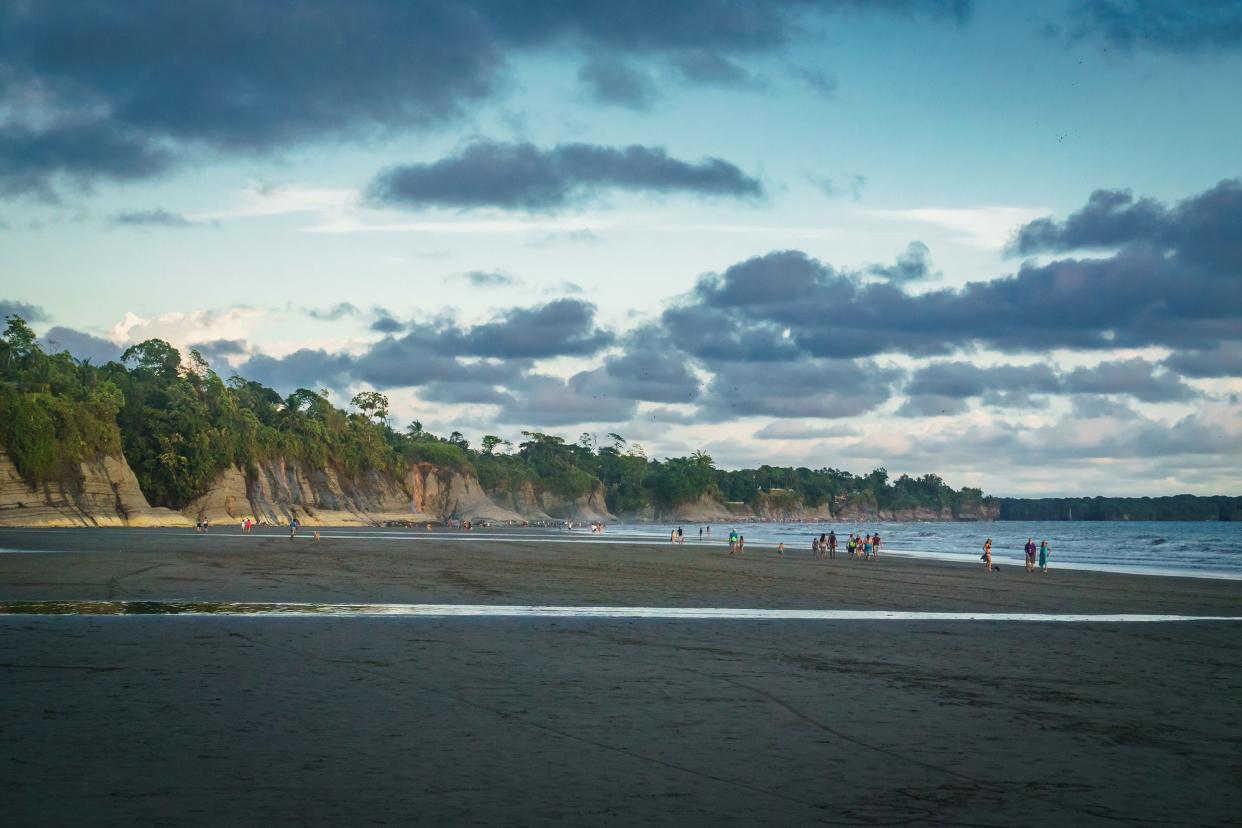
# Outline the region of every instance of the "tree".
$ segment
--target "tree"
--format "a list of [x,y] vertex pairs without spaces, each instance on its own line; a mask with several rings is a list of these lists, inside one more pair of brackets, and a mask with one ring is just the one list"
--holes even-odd
[[150,339],[130,347],[121,354],[122,362],[128,364],[133,363],[137,369],[148,371],[166,380],[173,379],[179,375],[181,363],[181,353],[169,343],[160,339]]
[[482,439],[481,443],[484,454],[489,456],[492,455],[497,446],[501,445],[506,442],[500,437],[493,435],[485,435]]
[[389,402],[386,396],[376,391],[363,391],[355,395],[350,403],[369,418],[374,417],[376,421],[382,423],[387,421],[389,410]]

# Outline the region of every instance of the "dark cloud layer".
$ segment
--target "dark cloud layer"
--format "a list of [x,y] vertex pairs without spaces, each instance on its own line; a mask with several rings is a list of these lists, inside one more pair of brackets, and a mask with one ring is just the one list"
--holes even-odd
[[376,176],[369,188],[372,199],[383,204],[408,207],[497,208],[551,211],[611,190],[621,190],[666,193],[681,192],[704,196],[751,197],[763,194],[762,184],[726,161],[712,157],[695,164],[670,157],[662,148],[637,145],[619,148],[582,144],[563,144],[545,151],[525,142],[515,144],[479,141],[466,146],[459,154],[429,163],[390,167]]
[[1079,0],[1073,9],[1070,22],[1070,35],[1076,39],[1092,38],[1127,51],[1147,50],[1187,54],[1242,49],[1242,5],[1233,0]]
[[1176,374],[1162,369],[1160,365],[1140,358],[1106,361],[1091,367],[1080,367],[1064,374],[1045,364],[1023,366],[1007,365],[980,367],[965,361],[937,362],[926,365],[913,372],[904,390],[909,397],[899,413],[906,416],[933,416],[959,413],[966,409],[966,399],[979,398],[985,405],[1008,408],[1042,408],[1044,395],[1126,395],[1143,402],[1156,403],[1190,401],[1200,395]]
[[[410,4],[383,0],[303,0],[297,3],[254,3],[247,0],[95,0],[89,3],[0,3],[0,106],[12,107],[13,115],[0,131],[0,191],[50,193],[53,180],[62,174],[83,185],[100,178],[120,180],[156,175],[202,148],[224,152],[270,152],[314,141],[360,137],[380,130],[423,129],[454,121],[508,88],[514,58],[542,51],[567,50],[595,61],[633,60],[679,67],[688,82],[720,82],[720,67],[780,50],[819,15],[836,12],[876,12],[962,21],[969,14],[968,0],[820,0],[688,0],[671,4],[658,0],[515,3],[504,0],[435,0]],[[600,95],[624,95],[623,83],[588,71],[586,80]],[[86,120],[67,120],[64,113],[94,113]]]
[[40,341],[43,346],[52,352],[67,351],[79,360],[88,360],[93,364],[100,365],[119,359],[124,348],[109,340],[84,332],[61,326],[55,326],[47,331]]
[[29,323],[46,321],[51,317],[42,307],[20,301],[0,299],[0,322],[12,314],[20,317]]

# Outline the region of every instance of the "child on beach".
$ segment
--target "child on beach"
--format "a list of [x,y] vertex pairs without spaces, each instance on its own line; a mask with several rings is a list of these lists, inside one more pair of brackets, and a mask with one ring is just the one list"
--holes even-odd
[[784,546],[783,542],[779,542],[777,549],[778,555],[783,555],[784,550]]

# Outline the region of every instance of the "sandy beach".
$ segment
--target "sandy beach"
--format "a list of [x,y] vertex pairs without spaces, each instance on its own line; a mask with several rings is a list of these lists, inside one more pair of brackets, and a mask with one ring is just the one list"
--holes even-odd
[[[468,824],[815,823],[846,825],[946,824],[1221,824],[1242,812],[1242,649],[1239,622],[1091,623],[944,621],[700,621],[504,618],[351,618],[0,615],[0,786],[12,824],[459,822]],[[906,610],[1242,616],[1242,582],[1058,571],[1043,575],[906,559],[813,561],[808,552],[751,549],[739,560],[720,544],[615,543],[535,531],[479,534],[325,530],[323,539],[223,530],[204,536],[182,530],[0,530],[0,602],[157,600]]]

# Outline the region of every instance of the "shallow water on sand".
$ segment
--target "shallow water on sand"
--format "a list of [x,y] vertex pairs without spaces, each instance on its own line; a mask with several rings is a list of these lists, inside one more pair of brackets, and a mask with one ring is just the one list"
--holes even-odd
[[[1050,567],[1077,568],[1157,574],[1177,574],[1242,578],[1242,522],[1032,522],[1007,521],[974,523],[756,523],[711,525],[710,540],[723,544],[731,528],[744,534],[749,548],[769,548],[782,541],[788,549],[809,551],[811,538],[835,529],[842,547],[849,533],[881,533],[883,551],[977,563],[984,540],[992,537],[995,563],[1023,566],[1023,548],[1029,536],[1037,545],[1046,538],[1051,548]],[[618,525],[609,527],[609,533],[667,539],[674,525]],[[700,525],[681,525],[688,541],[698,542]]]

